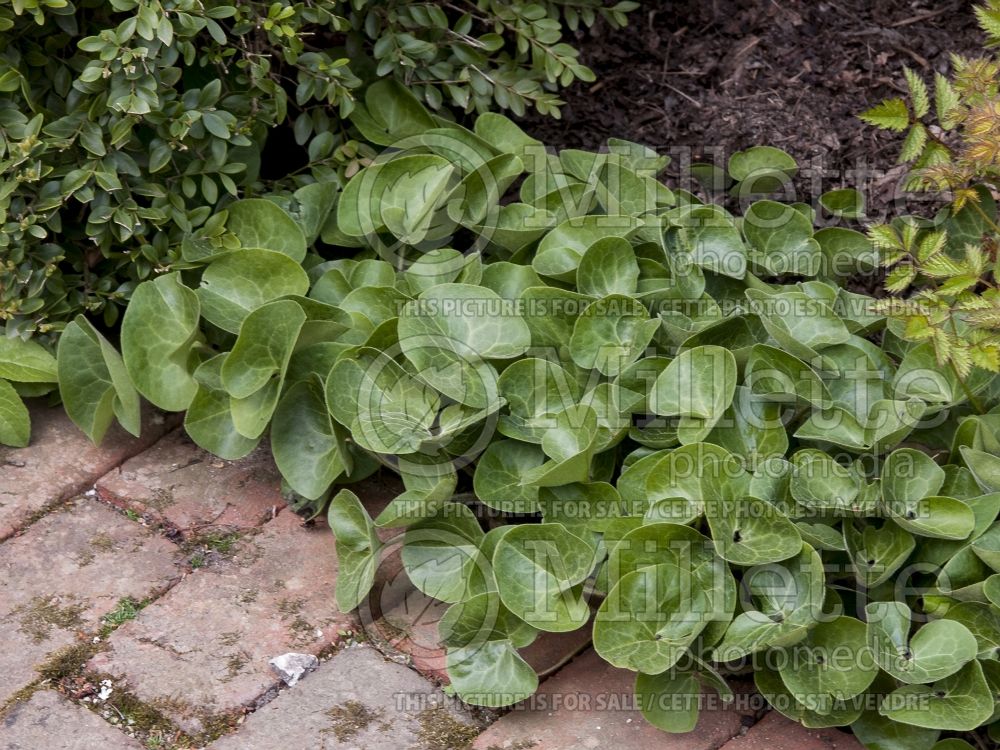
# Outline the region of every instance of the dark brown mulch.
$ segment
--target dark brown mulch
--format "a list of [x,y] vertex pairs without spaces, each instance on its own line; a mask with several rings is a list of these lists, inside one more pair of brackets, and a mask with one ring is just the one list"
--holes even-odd
[[[983,49],[970,2],[927,0],[660,0],[642,3],[624,31],[600,27],[577,41],[585,62],[598,74],[595,84],[577,84],[563,94],[566,102],[561,122],[533,115],[525,119],[524,127],[553,146],[597,149],[610,136],[639,141],[674,156],[675,168],[681,163],[687,146],[693,159],[711,161],[714,153],[722,165],[730,152],[759,144],[778,145],[804,164],[812,163],[832,171],[822,189],[861,182],[845,172],[867,164],[886,171],[897,157],[897,139],[862,124],[855,115],[884,98],[903,91],[902,66],[910,66],[930,79],[934,71],[947,71],[949,53],[974,54]],[[870,197],[874,209],[884,208],[893,191],[884,177]],[[815,186],[799,184],[801,189],[815,196]]]

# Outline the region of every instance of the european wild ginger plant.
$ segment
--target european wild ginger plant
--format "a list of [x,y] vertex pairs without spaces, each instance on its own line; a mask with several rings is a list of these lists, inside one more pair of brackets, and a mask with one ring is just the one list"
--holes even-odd
[[986,38],[987,53],[978,57],[952,56],[952,75],[935,74],[932,93],[926,82],[913,70],[906,70],[909,97],[890,99],[862,114],[862,120],[881,128],[906,134],[898,160],[912,165],[905,189],[938,194],[947,205],[933,220],[904,217],[870,228],[869,234],[887,269],[886,290],[901,297],[883,303],[893,316],[893,330],[910,341],[931,343],[938,364],[950,367],[963,382],[975,367],[1000,372],[1000,289],[996,283],[1000,229],[997,220],[996,196],[1000,186],[1000,59],[988,52],[1000,44],[1000,2],[991,0],[975,9]]
[[[931,748],[945,732],[994,731],[1000,680],[994,649],[1000,641],[1000,425],[993,414],[970,416],[969,397],[992,407],[1000,401],[996,378],[985,370],[961,380],[936,364],[933,346],[894,334],[872,299],[844,288],[844,266],[872,269],[877,261],[867,236],[846,226],[817,229],[812,209],[760,191],[781,189],[796,169],[789,154],[757,147],[733,156],[729,179],[756,184],[756,197],[741,217],[658,180],[665,160],[644,147],[612,139],[604,152],[550,151],[500,114],[482,114],[471,129],[452,124],[422,130],[425,109],[411,96],[383,120],[391,147],[330,195],[314,194],[297,207],[263,197],[237,201],[184,239],[184,267],[138,285],[122,319],[120,351],[82,316],[67,325],[53,363],[64,404],[72,420],[97,441],[114,422],[138,433],[142,398],[168,411],[185,411],[185,429],[197,444],[220,457],[237,460],[266,438],[287,486],[316,514],[326,509],[338,556],[337,603],[346,612],[379,597],[379,565],[396,551],[414,587],[449,606],[440,624],[451,686],[468,703],[502,707],[531,696],[540,680],[521,652],[540,635],[589,628],[598,655],[634,675],[638,704],[647,720],[668,733],[693,730],[703,689],[731,701],[730,676],[752,669],[757,687],[775,709],[810,727],[849,726],[872,749],[905,738],[907,748]],[[382,467],[400,476],[401,493],[376,513],[350,487]]]

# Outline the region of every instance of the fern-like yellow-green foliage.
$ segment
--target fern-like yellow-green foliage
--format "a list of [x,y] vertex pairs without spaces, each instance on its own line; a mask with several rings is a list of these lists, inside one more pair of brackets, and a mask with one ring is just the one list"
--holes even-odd
[[[863,121],[880,128],[905,134],[898,162],[911,164],[906,189],[939,193],[950,205],[943,221],[930,222],[908,219],[869,227],[869,238],[880,251],[883,265],[887,268],[886,289],[895,296],[882,304],[899,323],[899,334],[909,341],[933,343],[939,364],[950,366],[964,379],[975,366],[1000,372],[1000,289],[997,284],[998,227],[994,200],[1000,188],[1000,59],[988,53],[978,57],[952,56],[952,76],[935,74],[932,91],[925,80],[912,70],[905,70],[909,97],[889,99],[860,115]],[[987,37],[986,50],[1000,47],[1000,0],[990,0],[974,9],[980,25]],[[970,216],[977,231],[949,238],[948,221]]]

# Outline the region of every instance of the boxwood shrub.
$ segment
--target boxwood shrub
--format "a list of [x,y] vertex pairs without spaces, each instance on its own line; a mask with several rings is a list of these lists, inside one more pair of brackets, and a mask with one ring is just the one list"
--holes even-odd
[[339,182],[375,154],[365,138],[394,101],[383,94],[370,109],[358,100],[366,85],[380,79],[400,82],[439,116],[497,108],[522,113],[529,107],[558,116],[558,89],[578,79],[594,80],[563,35],[601,19],[617,28],[637,3],[606,4],[598,0],[403,2],[395,0],[161,0],[17,0],[0,4],[0,332],[22,338],[42,334],[44,344],[80,311],[113,324],[137,283],[177,267],[181,239],[234,198],[295,189],[311,182]]

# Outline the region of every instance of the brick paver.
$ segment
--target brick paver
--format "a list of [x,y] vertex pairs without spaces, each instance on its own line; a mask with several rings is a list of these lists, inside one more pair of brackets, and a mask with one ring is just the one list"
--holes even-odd
[[[705,709],[694,732],[670,736],[648,725],[631,705],[634,674],[608,665],[588,649],[543,683],[536,698],[510,712],[476,737],[475,713],[449,699],[428,679],[447,680],[436,625],[447,606],[424,597],[406,578],[397,555],[390,555],[379,571],[374,594],[358,614],[338,612],[334,600],[337,566],[332,534],[322,521],[307,528],[282,502],[276,470],[265,446],[239,462],[222,461],[198,449],[178,429],[158,441],[170,425],[150,412],[142,441],[112,431],[102,448],[95,448],[57,411],[34,408],[35,440],[29,449],[0,451],[0,708],[39,678],[36,669],[63,647],[89,643],[120,600],[154,601],[110,635],[86,669],[121,680],[120,686],[191,734],[199,734],[216,717],[251,711],[234,733],[215,741],[210,750],[365,750],[470,747],[479,750],[520,747],[548,750],[624,747],[640,750],[861,750],[853,736],[836,730],[809,731],[771,711],[754,725],[754,701]],[[0,750],[132,750],[141,746],[90,711],[47,689],[9,705],[0,720]],[[555,668],[586,646],[588,631],[543,636],[522,653],[539,672]],[[321,655],[348,645],[293,688],[285,688],[267,662],[288,651]],[[378,475],[352,488],[375,516],[401,488],[389,477]],[[350,645],[362,630],[406,655],[414,668],[386,660],[375,648]],[[95,484],[101,499],[153,520],[152,528],[132,521],[88,495],[64,502]],[[183,534],[180,547],[164,536],[177,530]],[[381,530],[384,541],[399,531]]]
[[0,705],[38,677],[34,669],[56,650],[77,642],[77,633],[92,633],[100,629],[102,616],[114,609],[123,597],[140,601],[167,588],[179,578],[182,570],[175,562],[178,558],[177,546],[93,500],[80,499],[40,520],[23,534],[0,545],[0,671]]
[[405,666],[386,661],[377,651],[367,646],[343,650],[301,682],[249,717],[237,734],[220,739],[209,750],[358,750],[405,750],[411,748],[461,748],[475,732],[475,725],[468,712],[450,702],[429,682]]
[[202,731],[207,717],[254,706],[260,697],[277,686],[278,678],[267,663],[271,658],[289,652],[318,653],[341,639],[343,632],[356,628],[356,617],[338,611],[333,598],[337,567],[332,535],[323,523],[304,529],[300,518],[286,511],[264,526],[260,534],[243,538],[225,558],[195,572],[109,637],[109,651],[97,655],[90,663],[92,669],[125,678],[130,689],[143,701],[157,703],[178,726],[193,734]]
[[473,744],[474,750],[487,750],[491,748],[530,747],[534,750],[604,750],[608,748],[627,748],[631,750],[715,750],[740,733],[744,725],[744,715],[734,708],[716,708],[702,711],[698,724],[691,733],[674,735],[665,733],[648,724],[637,710],[630,710],[635,677],[634,673],[609,666],[593,651],[588,651],[541,685],[535,699],[507,714],[480,735]]
[[97,481],[97,490],[103,500],[134,511],[190,535],[196,535],[217,528],[249,529],[261,525],[285,504],[280,493],[280,479],[265,443],[248,456],[237,461],[222,460],[197,447],[180,428],[167,435],[149,450],[133,458]]
[[810,730],[772,710],[748,731],[746,735],[735,739],[724,745],[721,750],[864,750],[863,746],[851,735],[835,729]]
[[85,708],[72,704],[53,691],[38,691],[28,701],[13,706],[0,721],[0,750],[141,750],[142,746]]
[[8,538],[44,510],[58,502],[89,489],[97,479],[128,458],[142,451],[163,435],[171,419],[150,409],[143,411],[143,437],[136,439],[115,425],[109,430],[101,446],[94,446],[87,437],[74,426],[60,407],[45,408],[34,405],[30,408],[32,424],[32,442],[28,448],[14,449],[0,446],[0,540]]

